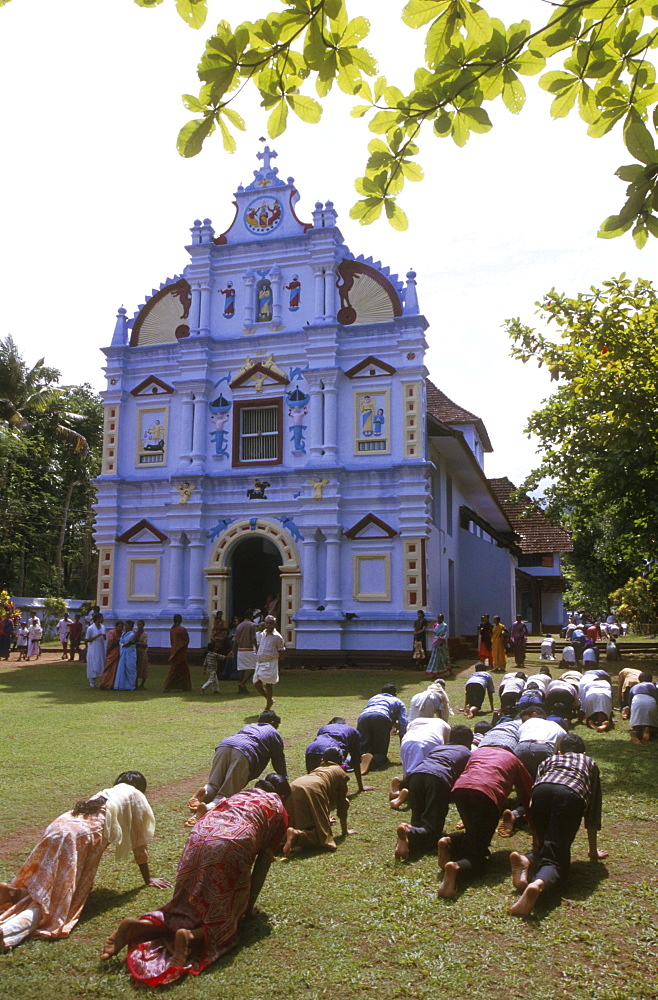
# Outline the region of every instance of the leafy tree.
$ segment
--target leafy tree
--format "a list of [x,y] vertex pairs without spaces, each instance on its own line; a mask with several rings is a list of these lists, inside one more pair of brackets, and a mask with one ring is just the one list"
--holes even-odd
[[[538,437],[542,461],[521,486],[524,491],[537,489],[542,481],[550,512],[574,533],[575,548],[570,560],[578,582],[594,602],[606,603],[607,594],[634,576],[655,553],[658,533],[658,356],[655,347],[655,332],[658,325],[658,294],[649,281],[640,280],[633,284],[623,275],[572,299],[552,290],[538,306],[540,318],[548,325],[546,334],[512,319],[506,325],[513,342],[512,355],[524,363],[534,362],[547,368],[558,387],[530,418],[525,431]],[[552,340],[549,333],[560,334]]]
[[[396,200],[406,181],[422,180],[418,141],[424,131],[464,146],[472,132],[483,133],[493,128],[486,106],[500,101],[514,115],[522,110],[526,96],[522,78],[540,75],[539,86],[553,96],[550,115],[559,119],[577,110],[592,137],[600,137],[618,126],[633,163],[616,172],[629,187],[622,209],[604,221],[598,235],[609,239],[631,230],[638,246],[644,246],[649,235],[658,236],[658,152],[654,143],[658,118],[658,88],[652,54],[658,43],[658,8],[652,0],[572,0],[535,6],[549,18],[533,27],[528,19],[507,25],[492,13],[505,5],[491,2],[488,10],[470,0],[410,0],[401,8],[400,45],[404,46],[404,28],[424,31],[425,59],[415,72],[413,87],[407,93],[378,74],[375,57],[361,44],[369,31],[369,22],[361,15],[350,19],[345,0],[282,0],[284,9],[234,27],[222,20],[208,40],[197,70],[202,85],[198,96],[184,95],[185,106],[196,116],[179,132],[178,149],[183,156],[197,155],[207,137],[218,127],[226,150],[236,149],[234,130],[247,128],[235,106],[247,82],[256,87],[263,107],[269,112],[267,127],[271,139],[285,131],[290,111],[304,122],[319,122],[323,100],[334,86],[360,100],[351,115],[368,118],[368,127],[378,138],[371,140],[364,175],[355,181],[360,197],[350,215],[366,225],[384,213],[394,228],[405,229],[408,220]],[[173,0],[180,15],[190,27],[201,28],[208,14],[208,0]],[[381,16],[390,26],[393,4],[381,4]],[[164,0],[134,0],[141,7],[155,8]],[[316,96],[301,92],[314,84]]]
[[617,611],[618,616],[636,626],[647,625],[655,627],[658,620],[658,572],[654,569],[646,576],[641,576],[631,579],[622,587],[610,594],[610,601]]
[[94,556],[91,542],[93,486],[90,480],[99,472],[101,437],[101,402],[90,386],[58,387],[59,371],[45,366],[43,359],[31,369],[26,365],[12,338],[0,339],[0,393],[7,404],[0,422],[0,508],[3,512],[3,558],[0,570],[1,584],[18,594],[87,596],[93,588]]

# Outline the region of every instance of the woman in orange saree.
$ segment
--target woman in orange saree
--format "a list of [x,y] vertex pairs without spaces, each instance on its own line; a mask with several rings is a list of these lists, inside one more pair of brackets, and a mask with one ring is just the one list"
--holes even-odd
[[164,684],[164,691],[181,690],[186,691],[191,689],[191,679],[186,654],[189,643],[189,635],[187,631],[182,625],[182,616],[177,614],[174,618],[174,622],[170,632],[171,653],[169,658],[170,668]]
[[100,688],[104,690],[113,690],[120,654],[120,637],[123,631],[124,625],[123,621],[117,621],[114,629],[109,631],[107,635],[107,644],[105,666],[101,679]]

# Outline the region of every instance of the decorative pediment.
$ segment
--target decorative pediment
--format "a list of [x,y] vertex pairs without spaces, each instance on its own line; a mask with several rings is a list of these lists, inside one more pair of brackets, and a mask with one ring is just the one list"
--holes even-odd
[[375,377],[385,375],[389,376],[395,374],[396,370],[393,366],[371,355],[366,358],[344,373],[350,379]]
[[344,532],[345,537],[353,540],[376,539],[374,540],[389,539],[397,535],[399,533],[388,524],[370,512],[349,529]]
[[168,540],[168,536],[163,533],[146,519],[142,519],[117,538],[117,542],[128,544],[161,544]]
[[364,261],[344,259],[338,265],[339,280],[337,284],[341,305],[337,315],[338,322],[343,325],[364,324],[390,322],[396,317],[402,315],[402,306],[398,292],[386,273],[387,269],[380,269],[369,264]]
[[167,343],[173,343],[190,336],[189,315],[191,304],[191,289],[189,284],[184,278],[167,284],[153,294],[146,304],[141,308],[134,322],[130,342],[130,347]]
[[155,376],[149,376],[138,385],[131,390],[131,394],[136,397],[141,396],[151,397],[156,395],[160,396],[174,393],[174,388]]
[[249,356],[230,384],[230,389],[236,389],[252,381],[257,392],[261,392],[265,384],[269,382],[283,385],[287,385],[290,381],[283,370],[275,363],[274,357],[271,353],[267,358],[260,360],[255,360]]

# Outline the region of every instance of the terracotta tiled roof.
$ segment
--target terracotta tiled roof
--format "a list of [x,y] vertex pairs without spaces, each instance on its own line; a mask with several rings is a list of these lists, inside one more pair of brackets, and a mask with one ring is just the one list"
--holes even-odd
[[520,536],[520,540],[517,544],[523,553],[535,553],[570,552],[573,548],[571,536],[564,528],[551,522],[538,505],[529,497],[520,500],[510,499],[517,488],[507,477],[493,479],[489,479],[488,482],[497,501],[506,514],[516,534]]
[[485,451],[491,451],[492,447],[485,427],[481,418],[455,403],[433,383],[430,379],[426,379],[426,395],[428,412],[442,422],[448,425],[471,424],[477,425],[478,431]]

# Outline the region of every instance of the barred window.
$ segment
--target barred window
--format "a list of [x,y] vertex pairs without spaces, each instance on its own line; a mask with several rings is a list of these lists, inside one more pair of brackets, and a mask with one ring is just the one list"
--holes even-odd
[[278,405],[240,409],[240,462],[279,461],[278,446],[279,437],[278,416]]

